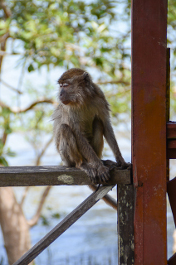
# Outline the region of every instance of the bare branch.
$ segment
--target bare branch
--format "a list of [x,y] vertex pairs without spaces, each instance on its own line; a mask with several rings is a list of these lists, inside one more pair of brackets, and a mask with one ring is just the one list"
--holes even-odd
[[[7,6],[4,0],[0,0],[0,7],[4,12],[5,18],[7,19],[11,16],[11,12],[9,8]],[[6,44],[7,40],[10,35],[9,36],[9,32],[6,32],[2,37],[1,35],[0,47],[2,52],[5,52],[6,48]],[[4,55],[0,55],[0,74],[1,72],[3,59]]]
[[[0,37],[0,43],[7,42],[5,41],[9,38],[7,37],[10,37],[9,32],[6,32],[5,34]],[[0,55],[4,55],[7,53],[5,51],[1,51],[2,54]]]
[[[107,194],[101,199],[105,201],[104,202],[111,206],[111,207],[117,211],[118,209],[117,203],[114,198]],[[89,185],[89,188],[94,191],[98,190],[97,189],[97,187],[93,185]]]
[[15,114],[22,113],[24,113],[34,108],[36,105],[44,103],[51,104],[53,104],[54,106],[55,102],[51,99],[44,99],[42,100],[38,100],[34,102],[26,108],[22,110],[14,110],[11,108],[6,104],[1,101],[0,102],[0,106],[4,108],[6,108],[11,112]]
[[25,189],[23,193],[22,198],[20,203],[21,207],[22,207],[26,197],[29,189],[31,187],[28,186],[26,187],[25,188]]
[[9,18],[11,15],[11,11],[7,6],[5,2],[6,1],[0,0],[0,6],[3,10],[6,18]]
[[123,84],[127,86],[130,85],[130,82],[123,81],[122,79],[118,80],[106,81],[99,81],[96,83],[100,85],[113,84]]
[[5,145],[7,138],[7,134],[5,130],[4,130],[2,138],[2,142],[3,146]]
[[36,105],[44,103],[54,104],[54,101],[51,99],[42,99],[44,100],[39,100],[34,102],[26,108],[25,109],[16,111],[16,113],[23,113],[28,111],[35,107]]
[[32,219],[28,221],[28,225],[31,227],[32,227],[37,224],[38,221],[42,210],[44,204],[47,196],[52,186],[47,186],[44,191],[41,198],[38,208],[36,213]]
[[[6,83],[6,82],[1,79],[0,78],[0,82],[7,87],[16,92],[19,94],[23,94],[23,92],[21,92],[21,91]],[[0,54],[1,56],[1,52]]]
[[53,139],[53,135],[46,144],[39,155],[38,155],[36,163],[36,166],[39,166],[40,164],[41,159],[44,154],[51,143]]

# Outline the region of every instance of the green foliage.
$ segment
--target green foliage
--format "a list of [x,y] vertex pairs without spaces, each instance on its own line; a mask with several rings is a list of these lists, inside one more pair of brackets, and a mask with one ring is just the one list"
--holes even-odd
[[8,166],[8,163],[6,159],[2,156],[0,156],[0,165],[4,166]]
[[52,216],[52,218],[59,219],[60,219],[61,215],[58,213],[53,213]]
[[42,225],[45,226],[49,226],[50,224],[48,220],[49,219],[44,216],[42,215],[41,214],[40,218],[42,222]]
[[46,215],[48,216],[42,215],[40,217],[41,221],[43,226],[49,226],[50,224],[50,220],[53,219],[60,219],[61,217],[61,215],[59,213],[55,212],[56,213],[48,214]]
[[6,139],[9,134],[12,133],[11,122],[11,116],[10,118],[11,113],[9,109],[6,107],[0,107],[0,126],[2,129],[1,128],[0,132],[2,132],[2,138],[0,138],[0,165],[3,166],[8,166],[8,163],[6,157],[11,156],[15,156],[15,153],[8,148],[6,150],[5,145]]
[[[24,50],[23,59],[27,59],[27,64],[26,69],[30,72],[40,68],[44,65],[63,66],[67,68],[75,66],[78,67],[83,67],[87,66],[94,67],[98,66],[102,70],[111,75],[114,73],[114,69],[118,69],[120,64],[120,60],[123,60],[123,54],[121,45],[121,41],[125,42],[129,33],[120,33],[116,30],[110,29],[110,25],[116,24],[119,13],[117,7],[119,1],[105,0],[102,1],[98,0],[89,2],[69,0],[55,0],[39,1],[32,0],[28,1],[24,0],[19,1],[7,0],[6,2],[12,12],[11,17],[1,22],[1,35],[8,31],[12,39],[16,40],[20,40]],[[18,48],[14,45],[12,49],[12,53],[18,53]],[[122,1],[124,10],[128,6],[128,2]],[[82,60],[83,56],[85,59],[84,63]],[[121,18],[124,19],[123,16],[121,13]],[[123,36],[126,35],[126,39]]]
[[[107,81],[120,80],[124,83],[129,83],[130,79],[129,71],[130,53],[128,46],[130,30],[124,31],[120,27],[122,20],[129,25],[130,2],[125,0],[120,1],[106,0],[85,1],[81,0],[44,0],[22,0],[18,1],[10,0],[3,0],[6,8],[1,10],[0,15],[1,20],[0,25],[0,34],[2,37],[7,35],[11,42],[11,54],[20,54],[20,66],[23,66],[23,72],[27,71],[32,72],[46,66],[50,71],[51,67],[59,67],[63,66],[64,68],[77,67],[86,68],[94,73],[94,69],[97,74],[97,81],[101,80],[102,83]],[[32,145],[35,150],[37,155],[39,155],[43,137],[52,132],[52,124],[48,122],[54,107],[47,104],[38,104],[29,111],[17,115],[9,108],[2,107],[2,118],[0,121],[3,129],[1,133],[7,136],[15,130],[23,130],[26,134],[26,138]],[[30,101],[36,101],[42,98],[51,98],[53,87],[49,82],[43,87],[36,87],[32,84],[28,84],[25,91]],[[122,90],[119,82],[114,91],[113,96],[110,100],[112,104],[114,117],[116,111],[122,112],[125,108],[121,105],[128,104],[124,98],[129,99],[129,89],[123,88],[124,95],[123,101],[119,101],[118,106],[115,102]],[[5,152],[4,148],[5,142],[3,142],[2,151]],[[127,92],[128,96],[124,96]],[[7,155],[12,153],[7,152]]]
[[[93,1],[73,0],[32,0],[26,1],[4,0],[5,6],[9,11],[7,16],[4,8],[0,12],[0,35],[3,39],[6,35],[11,41],[10,49],[12,54],[20,54],[20,64],[24,67],[23,72],[27,71],[31,73],[44,67],[47,67],[48,71],[52,71],[53,67],[61,67],[65,68],[78,67],[87,69],[92,74],[95,81],[101,84],[111,105],[112,113],[117,122],[129,122],[130,114],[130,19],[131,1],[127,0],[97,0]],[[11,109],[5,106],[0,109],[1,114],[0,121],[2,140],[0,143],[0,155],[9,154],[13,154],[5,151],[4,146],[3,136],[7,136],[15,130],[21,130],[26,132],[26,138],[38,153],[44,136],[51,134],[52,129],[50,121],[50,116],[53,110],[53,106],[48,104],[38,104],[29,111],[17,115],[11,111]],[[168,42],[172,50],[171,73],[172,83],[173,85],[175,81],[176,59],[176,34],[174,33],[176,29],[176,0],[169,0],[168,27]],[[31,102],[39,100],[42,98],[52,98],[54,88],[49,81],[44,87],[35,87],[34,84],[27,84],[25,92]],[[175,100],[171,100],[172,110],[173,116],[176,111],[176,105]],[[122,112],[126,114],[126,119],[122,121],[121,116]],[[172,96],[176,95],[172,84],[171,89]]]

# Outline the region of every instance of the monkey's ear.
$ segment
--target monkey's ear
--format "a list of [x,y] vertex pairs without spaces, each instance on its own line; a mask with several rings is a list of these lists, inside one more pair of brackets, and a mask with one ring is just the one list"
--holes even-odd
[[86,72],[84,72],[82,76],[86,83],[90,83],[91,79],[89,74]]

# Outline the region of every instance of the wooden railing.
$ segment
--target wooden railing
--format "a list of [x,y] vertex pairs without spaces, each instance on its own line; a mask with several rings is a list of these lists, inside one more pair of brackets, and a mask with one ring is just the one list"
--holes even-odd
[[[86,212],[109,192],[114,186],[118,184],[118,227],[119,261],[119,265],[134,264],[134,241],[133,230],[134,208],[134,189],[132,183],[131,170],[121,170],[117,168],[113,168],[110,173],[111,177],[108,183],[104,186],[100,186],[76,208],[68,215],[45,236],[17,261],[12,265],[25,265],[30,263],[35,258],[74,223]],[[20,186],[63,185],[92,185],[86,174],[78,169],[72,168],[53,166],[43,166],[33,167],[28,166],[26,167],[4,167],[0,168],[0,187],[15,186]]]

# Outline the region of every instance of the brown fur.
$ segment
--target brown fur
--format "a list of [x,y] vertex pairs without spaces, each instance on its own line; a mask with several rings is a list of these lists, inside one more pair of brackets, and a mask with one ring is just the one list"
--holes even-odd
[[103,145],[103,136],[105,137],[115,156],[118,166],[125,168],[128,164],[125,163],[120,151],[110,122],[109,109],[109,105],[101,89],[97,85],[93,83],[89,74],[81,69],[74,68],[65,72],[58,81],[61,87],[59,93],[59,98],[60,102],[53,115],[54,123],[54,133],[57,150],[58,150],[65,165],[70,166],[74,166],[83,170],[87,173],[93,183],[101,182],[102,183],[108,181],[109,177],[109,168],[105,166],[101,160]]

